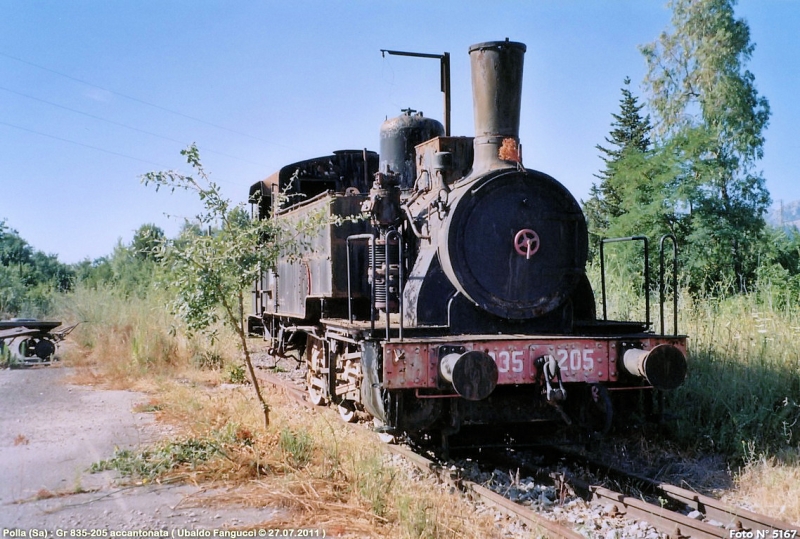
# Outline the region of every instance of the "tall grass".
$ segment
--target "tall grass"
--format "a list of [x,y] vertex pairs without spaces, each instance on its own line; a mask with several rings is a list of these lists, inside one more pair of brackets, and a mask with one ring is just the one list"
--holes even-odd
[[[259,408],[244,388],[228,392],[174,382],[200,367],[233,361],[237,353],[233,340],[222,335],[214,349],[203,339],[188,339],[165,307],[168,299],[161,290],[141,295],[125,295],[111,288],[80,287],[58,300],[58,314],[67,323],[81,323],[71,336],[76,345],[67,358],[116,387],[129,387],[139,380],[150,380],[157,391],[159,415],[179,426],[184,439],[218,443],[219,432],[233,432],[218,455],[188,471],[180,461],[176,469],[199,479],[234,481],[246,486],[254,499],[279,503],[291,510],[292,517],[329,525],[331,529],[354,530],[364,536],[423,537],[479,537],[496,533],[491,522],[476,524],[476,516],[456,499],[431,488],[421,489],[381,455],[375,444],[320,415],[312,416],[271,399],[275,408],[274,427],[265,432],[259,425]],[[753,492],[777,484],[785,499],[800,499],[796,479],[800,448],[800,308],[783,294],[777,302],[774,287],[765,286],[748,295],[706,295],[699,298],[680,293],[679,330],[689,336],[689,371],[685,385],[667,395],[668,412],[676,417],[669,434],[685,448],[720,452],[742,465],[739,483]],[[644,303],[639,283],[610,272],[608,305],[610,318],[644,319]],[[800,519],[800,502],[780,511],[795,521]],[[654,327],[659,327],[655,299],[652,307]]]
[[220,348],[214,348],[203,338],[187,339],[180,323],[166,308],[167,298],[165,292],[155,289],[141,295],[123,293],[109,286],[87,287],[78,285],[74,291],[58,297],[56,313],[67,324],[80,323],[70,336],[77,347],[67,350],[66,359],[77,366],[88,367],[102,373],[104,381],[119,386],[141,378],[166,375],[190,368],[194,365],[212,366],[231,354]]
[[695,443],[738,458],[743,458],[753,451],[776,454],[786,449],[800,446],[800,327],[797,311],[775,309],[757,292],[725,298],[709,297],[693,300],[687,294],[681,308],[681,325],[690,337],[690,368],[686,383],[673,394],[669,401],[673,409],[680,410],[676,436],[685,443]]
[[[666,396],[667,413],[676,420],[668,422],[670,437],[685,449],[703,452],[710,451],[724,455],[731,464],[737,489],[725,495],[733,502],[744,502],[758,510],[794,523],[800,523],[800,299],[795,288],[784,280],[762,279],[747,295],[733,294],[730,287],[720,286],[716,291],[694,296],[683,290],[679,295],[679,332],[689,336],[688,373],[684,385]],[[609,318],[644,319],[644,300],[640,283],[612,270],[607,276]],[[653,327],[660,328],[657,296],[652,294]],[[590,273],[599,304],[599,271],[595,268]],[[671,315],[667,314],[666,331],[673,329]],[[665,313],[671,313],[671,306],[666,306]]]
[[[785,291],[762,282],[749,294],[733,294],[725,287],[710,293],[694,295],[682,290],[679,295],[678,330],[688,336],[688,376],[683,386],[667,394],[668,413],[676,418],[671,435],[685,447],[720,452],[735,461],[743,462],[752,453],[777,454],[787,449],[800,447],[800,308],[796,301],[786,301]],[[641,281],[637,282],[612,268],[607,273],[607,305],[610,319],[645,320],[645,304]],[[651,293],[651,319],[653,328],[660,329],[658,295]],[[599,306],[601,305],[599,270],[594,267],[590,272]],[[668,333],[673,330],[672,303],[665,305],[665,328]]]

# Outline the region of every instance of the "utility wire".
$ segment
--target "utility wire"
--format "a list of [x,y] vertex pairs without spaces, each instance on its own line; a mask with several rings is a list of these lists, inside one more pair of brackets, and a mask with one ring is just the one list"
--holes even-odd
[[272,145],[290,148],[281,144],[222,126],[152,103],[147,101],[103,87],[75,77],[19,58],[2,52],[0,52],[0,56],[2,56],[16,61],[69,79],[110,93],[157,109],[189,119],[216,128]]
[[[142,133],[165,140],[178,143],[187,146],[188,144],[184,141],[164,136],[122,123],[111,120],[75,109],[58,104],[50,101],[39,98],[1,86],[0,87],[1,90],[62,109],[67,110],[79,114],[114,125],[120,126],[128,129]],[[258,163],[222,152],[203,147],[203,151],[209,152],[224,156],[241,161],[260,166],[267,166],[262,163]]]
[[130,159],[157,166],[166,169],[171,168],[166,165],[152,161],[135,157],[125,154],[105,149],[68,139],[45,133],[6,122],[0,121],[0,125],[5,125],[14,128],[61,141],[85,147],[113,155],[119,156]]

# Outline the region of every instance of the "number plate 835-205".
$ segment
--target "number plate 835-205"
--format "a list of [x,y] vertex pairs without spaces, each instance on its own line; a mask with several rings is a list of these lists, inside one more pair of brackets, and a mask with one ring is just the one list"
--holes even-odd
[[454,343],[428,342],[397,342],[384,344],[384,385],[389,388],[435,388],[439,382],[438,377],[439,348],[456,346],[465,351],[483,351],[493,358],[498,368],[498,384],[533,384],[539,376],[534,363],[538,358],[549,355],[554,357],[559,365],[563,382],[590,382],[613,381],[617,379],[616,358],[616,342],[606,340],[557,338],[551,339],[512,339],[479,340]]

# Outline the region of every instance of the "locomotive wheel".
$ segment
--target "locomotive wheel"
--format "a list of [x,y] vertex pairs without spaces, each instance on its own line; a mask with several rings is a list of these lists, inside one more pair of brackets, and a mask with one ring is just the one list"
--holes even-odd
[[308,387],[309,402],[316,406],[321,406],[325,404],[325,398],[322,392],[315,388],[309,384]]
[[389,432],[383,432],[381,428],[385,427],[385,423],[377,418],[373,418],[373,425],[380,441],[386,444],[392,445],[397,443],[397,437],[393,434]]
[[598,384],[590,384],[587,397],[584,401],[581,416],[582,422],[594,438],[601,438],[609,433],[612,425],[613,417],[613,408],[608,391],[605,386]]
[[20,355],[24,358],[34,357],[35,353],[37,342],[34,338],[29,338],[23,340],[19,345],[18,350]]
[[309,352],[305,354],[308,369],[306,377],[306,384],[310,402],[318,407],[326,404],[326,398],[324,388],[328,386],[327,376],[319,372],[324,366],[323,362],[324,352],[318,345],[312,345],[306,350]]
[[345,422],[350,423],[354,423],[356,420],[356,414],[355,405],[352,401],[344,400],[339,403],[337,407],[340,416]]
[[55,352],[55,344],[49,340],[45,339],[42,339],[35,343],[34,352],[37,357],[42,360],[46,360],[50,358]]

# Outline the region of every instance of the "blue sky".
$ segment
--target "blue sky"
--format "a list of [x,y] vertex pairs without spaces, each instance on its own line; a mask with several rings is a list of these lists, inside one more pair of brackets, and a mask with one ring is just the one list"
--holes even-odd
[[[380,123],[408,106],[441,120],[442,106],[436,61],[380,55],[382,48],[452,55],[453,135],[473,135],[468,48],[473,43],[507,38],[527,44],[520,135],[527,167],[545,171],[566,185],[578,199],[585,199],[602,163],[594,146],[607,137],[626,75],[638,96],[646,65],[636,46],[654,41],[669,25],[670,13],[662,1],[637,0],[427,1],[342,1],[72,0],[0,0],[0,217],[38,249],[71,263],[110,254],[119,239],[127,243],[141,223],[155,223],[174,236],[183,220],[198,211],[197,201],[185,194],[157,192],[139,183],[141,173],[169,168],[186,171],[178,151],[196,141],[207,169],[234,201],[244,200],[249,186],[288,163],[342,149],[377,149]],[[749,65],[760,93],[768,98],[772,112],[761,168],[774,201],[800,199],[795,156],[800,154],[800,37],[800,3],[792,0],[741,0],[735,11],[748,22],[756,49]]]

